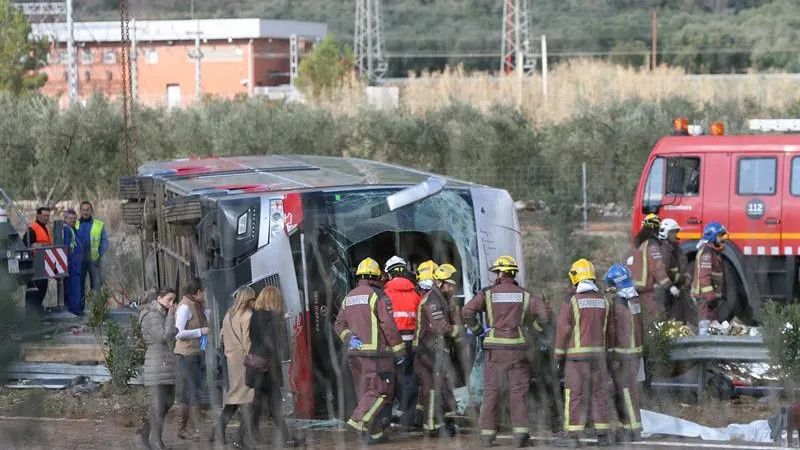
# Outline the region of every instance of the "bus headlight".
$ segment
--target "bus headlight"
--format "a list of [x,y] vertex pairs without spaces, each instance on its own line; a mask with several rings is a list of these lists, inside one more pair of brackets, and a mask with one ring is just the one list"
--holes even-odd
[[248,219],[249,211],[240,215],[237,221],[237,236],[241,236],[247,233],[248,226],[247,228],[248,223]]

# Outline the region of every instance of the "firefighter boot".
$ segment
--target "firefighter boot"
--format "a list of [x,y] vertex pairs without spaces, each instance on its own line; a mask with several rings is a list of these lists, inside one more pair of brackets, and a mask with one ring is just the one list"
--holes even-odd
[[617,429],[615,432],[615,442],[618,443],[622,443],[631,442],[631,437],[630,432],[629,430],[621,429]]
[[458,429],[453,418],[446,417],[444,420],[443,435],[450,437],[455,437],[458,433]]
[[553,440],[553,446],[557,447],[566,448],[577,448],[581,446],[580,440],[577,435],[570,433],[562,433]]
[[608,447],[610,444],[609,440],[609,436],[607,432],[602,432],[604,433],[598,433],[597,436],[597,446],[604,447]]
[[525,433],[518,433],[513,435],[513,443],[516,448],[525,448],[535,446],[535,442],[531,440],[529,434]]
[[365,434],[364,442],[368,445],[375,445],[385,443],[389,441],[389,437],[387,433],[381,432],[375,435]]
[[638,442],[642,441],[641,432],[637,430],[638,431],[631,431],[630,434],[630,438],[631,442]]
[[493,447],[495,438],[495,436],[483,436],[481,437],[482,445],[485,448]]

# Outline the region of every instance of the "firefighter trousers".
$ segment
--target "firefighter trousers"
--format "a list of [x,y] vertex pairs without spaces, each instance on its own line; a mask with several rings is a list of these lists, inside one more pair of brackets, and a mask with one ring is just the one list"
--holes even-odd
[[381,438],[385,429],[389,424],[391,417],[391,410],[394,397],[394,366],[392,357],[373,357],[351,356],[349,360],[349,365],[355,384],[356,394],[359,401],[347,423],[353,428],[363,433],[367,433],[373,439]]
[[453,389],[450,359],[450,355],[445,352],[429,352],[425,350],[419,350],[416,356],[414,366],[420,380],[419,403],[423,408],[423,429],[427,431],[436,431],[448,420],[455,415],[456,405]]
[[718,305],[722,302],[718,299],[711,299],[697,298],[698,320],[707,320],[711,321],[718,320],[718,315],[717,311]]
[[596,431],[601,433],[610,431],[610,424],[608,418],[608,403],[609,399],[608,378],[608,371],[605,356],[591,359],[571,360],[566,360],[564,372],[565,380],[565,413],[564,430],[571,433],[583,432],[587,421],[588,411],[592,412],[593,426]]
[[616,360],[612,364],[612,369],[614,381],[614,398],[615,408],[622,427],[626,430],[631,430],[635,432],[641,432],[642,427],[641,423],[639,397],[638,388],[636,378],[640,363],[639,356]]
[[479,421],[482,436],[495,436],[497,432],[497,422],[501,404],[500,402],[502,393],[506,392],[510,411],[513,434],[529,434],[529,421],[527,401],[530,388],[531,369],[525,350],[486,349],[485,353],[484,366],[484,392]]

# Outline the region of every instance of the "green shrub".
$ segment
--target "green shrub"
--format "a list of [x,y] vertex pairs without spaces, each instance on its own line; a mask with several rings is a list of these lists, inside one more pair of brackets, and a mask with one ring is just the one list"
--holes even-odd
[[767,347],[772,371],[792,393],[800,384],[800,304],[781,305],[775,302],[769,302],[764,305],[764,323],[761,329],[764,342]]

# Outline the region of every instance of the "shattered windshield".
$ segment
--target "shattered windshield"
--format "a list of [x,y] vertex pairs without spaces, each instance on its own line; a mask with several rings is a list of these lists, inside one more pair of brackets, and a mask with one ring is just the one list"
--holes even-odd
[[[375,238],[380,233],[391,232],[405,232],[412,231],[432,234],[443,233],[457,250],[462,266],[461,270],[463,286],[469,291],[479,283],[479,270],[476,264],[478,260],[474,215],[468,190],[446,190],[432,197],[391,212],[386,204],[386,197],[398,189],[382,189],[377,190],[324,193],[324,201],[317,203],[327,219],[325,230],[336,248],[336,254],[340,255],[340,260],[334,262],[335,276],[342,287],[347,285],[354,267],[344,259],[352,245]],[[375,251],[386,251],[390,253],[395,250],[383,248]],[[414,251],[406,248],[405,252]],[[314,212],[306,211],[307,215]]]

